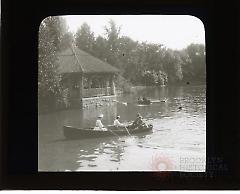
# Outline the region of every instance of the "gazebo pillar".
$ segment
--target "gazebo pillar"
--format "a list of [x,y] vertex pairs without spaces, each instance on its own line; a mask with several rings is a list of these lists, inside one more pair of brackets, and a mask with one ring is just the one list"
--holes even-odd
[[88,76],[87,81],[88,89],[91,89],[91,85],[92,79],[91,81],[91,76]]
[[87,92],[87,97],[91,97],[91,88],[92,80],[91,76],[88,76],[87,83],[88,87]]
[[73,88],[72,84],[72,80],[70,74],[67,79],[67,86],[69,94],[69,98],[71,99],[69,99],[71,102]]
[[83,82],[83,75],[80,75],[79,84],[79,97],[81,101],[83,97],[83,87],[84,89]]
[[109,95],[108,92],[109,78],[109,76],[106,76],[104,80],[104,81],[105,95],[108,96]]
[[115,95],[115,89],[114,78],[113,80],[114,75],[112,75],[110,79],[111,95]]

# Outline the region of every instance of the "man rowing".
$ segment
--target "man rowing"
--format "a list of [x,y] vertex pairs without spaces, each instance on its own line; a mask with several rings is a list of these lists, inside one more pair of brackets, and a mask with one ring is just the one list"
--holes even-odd
[[141,117],[140,113],[137,113],[137,117],[134,122],[133,121],[132,127],[137,127],[139,125],[140,117]]
[[131,126],[131,128],[135,128],[144,126],[144,127],[148,126],[143,122],[142,117],[139,112],[138,114],[137,112],[137,118],[136,119]]

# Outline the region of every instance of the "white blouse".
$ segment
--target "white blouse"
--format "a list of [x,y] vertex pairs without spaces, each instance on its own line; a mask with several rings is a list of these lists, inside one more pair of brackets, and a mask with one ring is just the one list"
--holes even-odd
[[96,120],[96,127],[101,128],[99,129],[103,128],[103,125],[100,119]]
[[114,126],[120,127],[118,126],[122,126],[124,125],[120,123],[118,119],[115,119],[114,122]]

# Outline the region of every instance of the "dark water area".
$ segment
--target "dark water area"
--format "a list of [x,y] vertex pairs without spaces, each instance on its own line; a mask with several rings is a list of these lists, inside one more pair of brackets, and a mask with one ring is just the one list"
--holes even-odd
[[[76,109],[66,110],[47,114],[39,115],[38,133],[39,135],[39,171],[147,171],[170,170],[193,171],[205,171],[206,145],[206,85],[199,86],[181,86],[142,88],[135,89],[133,93],[119,95],[116,102],[112,105],[103,107],[83,109],[85,110]],[[117,115],[121,116],[120,121],[127,124],[135,119],[138,112],[143,116],[145,122],[153,125],[153,131],[134,135],[128,135],[120,137],[114,136],[110,137],[79,140],[65,140],[63,133],[63,125],[68,125],[85,128],[94,127],[97,116],[101,113],[105,116],[102,121],[104,125],[111,125]],[[136,101],[139,96],[144,96],[152,100],[152,104],[146,106],[137,104]]]

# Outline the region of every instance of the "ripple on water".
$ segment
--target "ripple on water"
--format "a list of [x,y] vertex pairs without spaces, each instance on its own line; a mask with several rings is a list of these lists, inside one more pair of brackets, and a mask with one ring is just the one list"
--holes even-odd
[[78,167],[84,167],[83,162],[78,160],[79,161],[75,161],[78,163]]
[[165,128],[161,129],[155,129],[155,131],[168,131],[172,130],[168,128]]
[[110,161],[117,162],[121,161],[119,160],[121,159],[116,159],[112,158],[111,160],[110,158]]
[[104,148],[116,148],[118,146],[115,145],[108,144],[104,145]]
[[97,164],[88,164],[89,167],[97,167]]
[[97,155],[82,155],[78,157],[80,158],[78,159],[82,160],[93,161],[97,158]]
[[151,146],[147,145],[145,145],[144,148],[151,148]]
[[113,154],[115,152],[113,150],[105,149],[104,148],[103,153],[108,154]]

